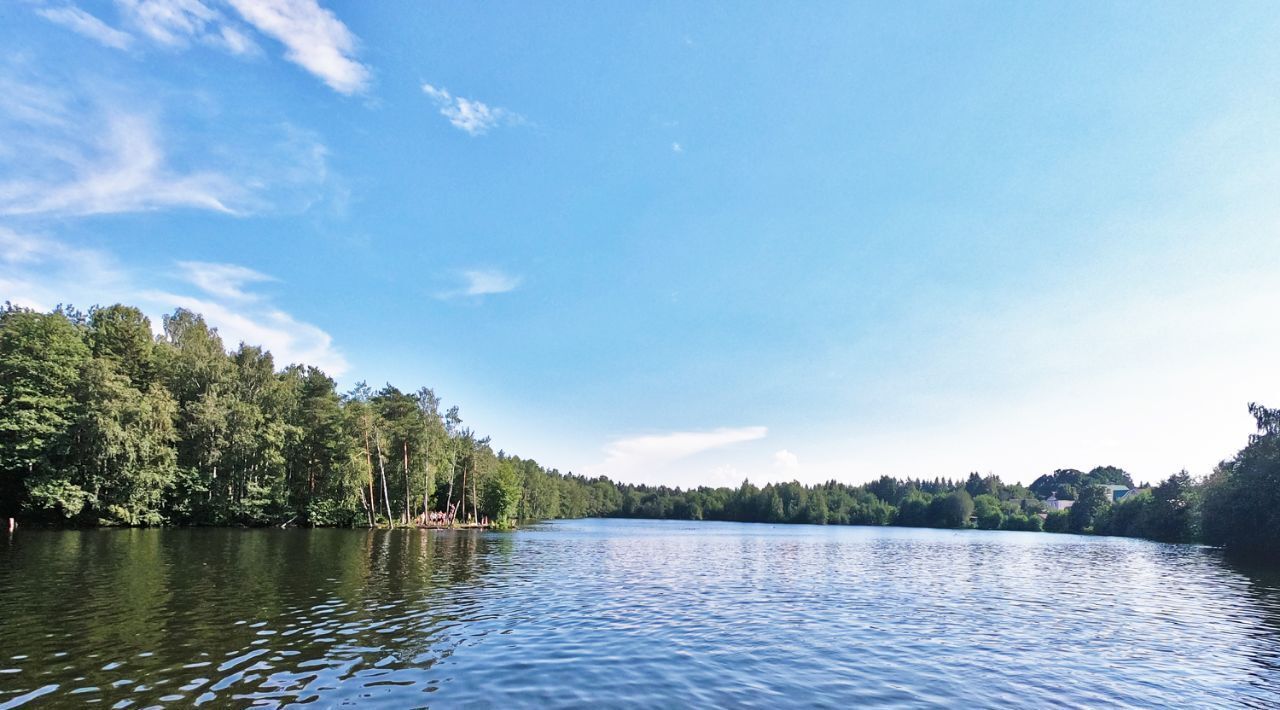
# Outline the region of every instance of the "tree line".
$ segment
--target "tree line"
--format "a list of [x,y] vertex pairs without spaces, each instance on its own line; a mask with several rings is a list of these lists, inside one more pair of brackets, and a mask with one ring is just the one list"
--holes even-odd
[[41,523],[128,525],[386,525],[475,523],[483,520],[501,528],[519,517],[548,518],[602,514],[585,482],[493,449],[489,439],[464,426],[457,407],[445,409],[431,388],[403,391],[390,385],[375,391],[363,383],[339,394],[335,381],[317,368],[296,364],[278,369],[270,352],[243,343],[229,353],[217,332],[198,314],[181,308],[163,318],[159,336],[141,310],[120,304],[84,312],[65,306],[44,314],[6,304],[0,315],[0,515]]
[[[1053,471],[1024,486],[973,473],[960,480],[882,478],[860,485],[786,483],[686,489],[630,484],[563,473],[493,448],[489,439],[464,426],[457,407],[445,408],[430,387],[405,392],[389,384],[375,391],[362,382],[340,394],[334,380],[315,367],[293,364],[278,369],[269,351],[242,343],[231,352],[198,314],[181,308],[163,318],[159,336],[137,308],[117,304],[81,312],[67,306],[43,313],[6,304],[0,315],[0,515],[53,524],[186,525],[398,525],[488,523],[500,528],[522,520],[599,516],[782,523],[919,526],[1125,535],[1174,542],[1203,541],[1262,556],[1280,557],[1280,410],[1250,405],[1260,430],[1243,450],[1202,479],[1180,471],[1154,486],[1136,486],[1127,472],[1111,466]],[[1118,501],[1111,499],[1108,484],[1137,490]],[[1050,509],[1045,500],[1073,501],[1067,510]]]
[[[1101,466],[1086,472],[1065,468],[1040,476],[1028,486],[1004,482],[997,476],[971,473],[964,479],[903,480],[886,476],[859,486],[832,481],[807,487],[796,482],[756,486],[745,480],[737,489],[705,487],[687,490],[659,486],[621,485],[622,504],[611,515],[642,518],[703,519],[748,522],[873,525],[1051,532],[1139,537],[1165,542],[1213,544],[1250,556],[1280,561],[1280,410],[1250,404],[1259,431],[1237,455],[1220,463],[1210,475],[1198,479],[1185,471],[1176,472],[1156,485],[1135,485],[1129,473],[1113,466]],[[1126,494],[1116,501],[1109,486],[1122,487]],[[1070,502],[1064,510],[1050,505],[1049,500]]]

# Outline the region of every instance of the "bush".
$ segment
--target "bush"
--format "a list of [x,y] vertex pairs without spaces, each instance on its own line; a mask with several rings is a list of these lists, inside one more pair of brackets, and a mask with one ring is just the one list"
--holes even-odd
[[1064,533],[1070,531],[1070,518],[1068,510],[1059,510],[1057,511],[1050,511],[1043,523],[1043,530],[1046,532]]
[[975,514],[977,518],[977,528],[987,530],[996,530],[1002,527],[1005,517],[1001,509],[1000,502],[995,496],[988,494],[982,494],[973,499]]

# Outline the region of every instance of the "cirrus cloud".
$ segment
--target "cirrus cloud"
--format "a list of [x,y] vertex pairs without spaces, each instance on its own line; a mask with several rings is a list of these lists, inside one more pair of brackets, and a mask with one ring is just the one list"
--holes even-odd
[[505,293],[515,290],[523,281],[520,277],[511,275],[496,269],[476,269],[462,271],[460,275],[463,281],[463,285],[456,289],[439,293],[437,297],[444,300],[463,297],[469,297],[478,298],[484,296]]
[[491,106],[480,101],[453,95],[446,89],[424,83],[421,88],[426,95],[430,97],[450,124],[472,136],[478,136],[501,124],[519,123],[522,119],[519,115],[502,108]]
[[96,41],[105,46],[126,51],[133,45],[134,37],[130,34],[110,26],[97,17],[76,6],[67,5],[62,7],[40,8],[36,10],[37,14],[50,21]]
[[244,290],[247,284],[266,282],[276,279],[249,268],[232,264],[191,261],[180,261],[176,264],[185,275],[186,280],[211,295],[235,301],[244,301],[257,300],[260,296]]
[[117,27],[73,4],[36,8],[36,14],[113,49],[133,49],[141,38],[168,50],[182,50],[194,44],[220,49],[234,56],[253,57],[262,55],[262,50],[252,36],[254,31],[285,46],[285,59],[299,66],[341,94],[350,95],[365,92],[371,80],[372,70],[357,59],[359,40],[332,11],[320,6],[316,0],[126,0],[116,0],[121,28]]
[[[191,119],[177,105],[164,109],[128,92],[109,93],[98,87],[74,85],[64,89],[51,88],[53,81],[37,72],[14,76],[0,72],[0,162],[0,216],[64,217],[145,212],[177,208],[242,215],[310,206],[331,187],[326,148],[314,134],[288,125],[262,126],[219,140],[206,138],[197,141],[161,127],[160,118]],[[98,126],[98,130],[84,131],[84,125]]]
[[741,427],[721,427],[709,430],[680,431],[624,437],[610,442],[605,448],[606,459],[601,465],[591,467],[594,472],[608,475],[616,480],[634,480],[639,477],[651,480],[670,464],[699,454],[765,438],[769,434],[766,426],[745,426]]

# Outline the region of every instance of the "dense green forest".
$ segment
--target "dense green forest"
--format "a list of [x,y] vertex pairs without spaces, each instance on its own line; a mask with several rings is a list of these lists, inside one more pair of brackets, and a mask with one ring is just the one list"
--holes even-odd
[[[490,441],[464,426],[457,407],[445,408],[429,387],[407,392],[389,385],[375,391],[362,383],[342,394],[332,379],[314,367],[292,364],[278,369],[269,352],[243,343],[231,352],[200,315],[181,309],[164,317],[159,337],[139,309],[118,305],[82,312],[65,307],[46,314],[7,305],[0,314],[0,515],[46,524],[191,525],[399,525],[488,521],[501,528],[516,520],[603,516],[784,523],[918,526],[1110,534],[1177,542],[1202,541],[1261,556],[1280,557],[1280,411],[1250,405],[1260,430],[1243,450],[1201,480],[1179,471],[1155,486],[1136,486],[1128,473],[1116,467],[1056,470],[1025,486],[974,473],[960,480],[900,480],[887,476],[863,485],[790,483],[682,490],[574,476],[492,448]],[[1135,491],[1118,502],[1108,496],[1107,484]],[[1067,510],[1050,510],[1044,502],[1049,498],[1073,502]]]
[[448,515],[446,521],[467,522],[487,518],[500,526],[518,518],[576,517],[606,513],[587,482],[493,450],[488,440],[464,426],[456,407],[444,410],[432,389],[405,392],[389,385],[375,392],[363,383],[341,395],[332,379],[316,368],[292,364],[279,370],[270,353],[243,343],[230,353],[200,315],[182,309],[164,317],[160,337],[139,309],[117,305],[82,313],[67,307],[43,314],[5,305],[0,324],[0,514],[41,523],[148,525],[179,524],[238,524],[381,525],[418,523],[427,511]]

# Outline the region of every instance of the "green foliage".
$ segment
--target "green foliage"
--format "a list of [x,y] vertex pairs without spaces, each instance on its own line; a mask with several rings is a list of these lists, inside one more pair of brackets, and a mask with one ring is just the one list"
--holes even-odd
[[981,494],[973,499],[974,511],[978,528],[986,530],[997,530],[1002,528],[1005,520],[1005,516],[998,499],[993,494]]
[[974,510],[974,501],[965,489],[961,488],[943,496],[935,497],[930,504],[930,524],[936,527],[951,528],[967,527]]
[[1020,513],[1015,513],[1005,518],[1000,529],[1011,531],[1025,531],[1038,532],[1044,530],[1044,521],[1036,514],[1027,515]]
[[481,505],[482,513],[490,519],[496,527],[504,528],[508,527],[517,514],[521,489],[520,481],[516,466],[511,461],[503,461],[497,467],[493,474],[485,479]]
[[1093,532],[1095,518],[1101,515],[1105,515],[1110,506],[1105,490],[1101,485],[1093,484],[1087,484],[1080,490],[1075,502],[1067,511],[1069,522],[1069,531],[1076,533]]
[[1250,404],[1250,411],[1257,421],[1259,433],[1253,436],[1249,444],[1232,459],[1221,464],[1205,483],[1202,500],[1202,522],[1204,539],[1211,544],[1219,544],[1236,553],[1274,561],[1280,559],[1280,410]]
[[1109,507],[1095,518],[1094,533],[1101,534],[1146,538],[1168,542],[1190,542],[1198,538],[1199,492],[1195,482],[1185,470],[1171,476],[1152,490],[1146,490],[1130,495]]
[[[160,387],[143,393],[132,385],[130,378],[117,370],[117,363],[110,359],[94,358],[83,368],[77,392],[78,415],[71,429],[73,465],[65,470],[69,482],[91,493],[98,522],[105,524],[156,525],[166,521],[160,501],[176,481],[176,405],[166,390]],[[71,519],[81,512],[56,507],[51,509]]]
[[89,338],[94,359],[113,363],[116,372],[125,377],[135,388],[144,389],[149,386],[155,373],[154,343],[150,320],[137,308],[117,304],[103,308],[93,308],[89,316]]
[[1067,510],[1050,511],[1047,515],[1043,522],[1043,531],[1048,532],[1065,533],[1070,531],[1070,517]]
[[48,522],[83,524],[279,524],[348,525],[361,523],[409,524],[449,508],[459,521],[486,515],[505,523],[520,513],[523,489],[533,489],[537,517],[600,514],[615,510],[620,499],[612,485],[544,470],[533,462],[514,459],[505,468],[484,439],[461,427],[456,407],[441,414],[438,397],[426,387],[410,395],[389,385],[375,394],[362,385],[345,398],[338,395],[333,380],[314,368],[294,364],[278,371],[270,353],[244,343],[228,354],[218,333],[199,315],[181,308],[163,319],[163,337],[153,337],[149,320],[138,309],[121,305],[93,309],[87,317],[66,308],[44,314],[6,305],[0,315],[0,513]]
[[1031,492],[1041,498],[1048,498],[1051,494],[1062,500],[1073,500],[1085,489],[1091,486],[1112,484],[1132,487],[1133,483],[1129,474],[1123,470],[1113,466],[1099,466],[1086,473],[1073,469],[1059,469],[1050,474],[1040,476],[1028,487]]
[[28,489],[39,486],[41,490],[39,507],[60,499],[78,510],[84,507],[86,500],[82,493],[60,485],[60,471],[66,464],[67,430],[74,419],[75,399],[74,392],[80,371],[90,357],[83,326],[61,311],[44,315],[6,304],[0,312],[0,517],[10,517],[32,504],[28,497]]
[[894,521],[896,525],[912,527],[923,527],[928,525],[930,518],[929,514],[932,496],[913,489],[899,504]]
[[[1250,555],[1280,558],[1280,411],[1251,405],[1259,430],[1247,447],[1201,482],[1184,471],[1113,503],[1103,485],[1133,486],[1128,472],[1106,465],[1088,471],[1061,469],[1039,477],[1028,488],[971,472],[965,479],[902,480],[886,476],[862,485],[779,483],[689,489],[627,484],[569,474],[491,448],[489,440],[464,427],[456,406],[444,412],[433,390],[403,391],[389,384],[376,392],[363,383],[340,396],[333,380],[316,368],[293,364],[278,371],[270,352],[242,343],[231,353],[200,315],[181,308],[163,319],[163,336],[156,338],[144,313],[122,304],[92,309],[87,316],[67,307],[43,314],[7,304],[0,311],[0,515],[63,523],[125,525],[196,524],[404,525],[489,519],[499,527],[524,519],[606,516],[850,525],[883,525],[1111,534],[1178,542],[1202,540]],[[1049,495],[1075,502],[1068,511],[1041,512]]]

